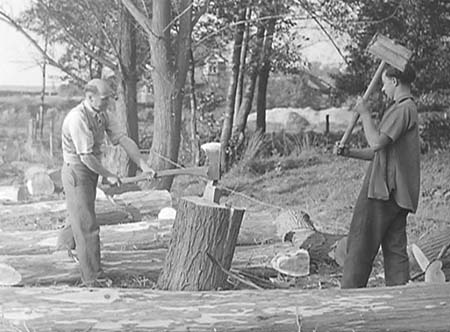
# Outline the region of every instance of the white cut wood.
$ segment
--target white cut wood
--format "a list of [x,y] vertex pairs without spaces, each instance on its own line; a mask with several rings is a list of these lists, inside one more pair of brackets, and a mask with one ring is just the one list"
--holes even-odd
[[395,287],[385,287],[348,290],[331,289],[319,290],[258,290],[207,292],[171,292],[146,289],[95,289],[64,287],[21,287],[0,288],[0,306],[2,310],[0,329],[7,331],[21,330],[38,332],[55,331],[61,332],[90,331],[116,332],[131,331],[159,332],[164,331],[184,331],[207,332],[215,331],[244,332],[254,331],[263,332],[314,332],[328,331],[339,332],[369,332],[392,331],[425,332],[448,331],[449,323],[448,316],[450,305],[450,283],[437,285],[429,284]]
[[308,251],[304,249],[300,249],[298,250],[279,254],[272,259],[271,264],[272,268],[281,273],[291,276],[296,277],[300,277],[309,275],[310,271],[310,257]]
[[7,202],[5,203],[12,202],[16,203],[18,202],[22,202],[27,200],[29,196],[28,190],[27,190],[26,186],[0,186],[0,202]]
[[2,263],[0,263],[0,286],[9,286],[18,285],[21,281],[22,278],[20,273],[10,265]]

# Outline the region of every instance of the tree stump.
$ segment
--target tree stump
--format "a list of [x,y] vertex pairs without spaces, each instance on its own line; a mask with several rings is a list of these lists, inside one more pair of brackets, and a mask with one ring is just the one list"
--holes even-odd
[[190,291],[211,290],[223,287],[227,277],[220,267],[213,263],[206,253],[208,253],[216,259],[225,270],[230,269],[240,227],[244,213],[244,209],[235,209],[224,206],[199,197],[185,197],[180,200],[178,207],[168,251],[163,270],[158,281],[158,286],[165,290],[179,290]]

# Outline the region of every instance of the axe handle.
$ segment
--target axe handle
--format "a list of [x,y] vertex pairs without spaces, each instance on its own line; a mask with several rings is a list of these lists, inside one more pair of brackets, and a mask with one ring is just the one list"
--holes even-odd
[[[364,94],[362,98],[365,101],[367,101],[369,97],[373,92],[377,85],[378,80],[379,80],[386,65],[386,61],[382,61],[379,66]],[[339,143],[340,146],[345,146],[345,145],[348,141],[353,129],[355,126],[359,118],[359,114],[355,112],[353,115],[353,117]]]
[[[208,169],[207,167],[192,167],[190,168],[171,169],[163,170],[159,171],[155,173],[155,178],[178,175],[191,175],[198,176],[207,177],[207,173]],[[133,183],[141,181],[146,181],[151,179],[147,174],[143,173],[133,177],[129,177],[121,178],[121,183],[125,184],[129,183]]]

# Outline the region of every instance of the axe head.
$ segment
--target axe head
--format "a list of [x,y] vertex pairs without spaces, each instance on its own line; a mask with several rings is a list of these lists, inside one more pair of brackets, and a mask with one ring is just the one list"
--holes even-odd
[[406,66],[412,55],[412,51],[390,39],[378,33],[377,32],[372,39],[367,48],[368,52],[374,55],[390,65],[398,69],[403,72]]
[[204,150],[207,157],[207,166],[208,164],[207,175],[208,179],[215,181],[220,179],[221,174],[220,163],[220,158],[221,144],[218,142],[212,142],[206,143],[201,145],[202,150]]

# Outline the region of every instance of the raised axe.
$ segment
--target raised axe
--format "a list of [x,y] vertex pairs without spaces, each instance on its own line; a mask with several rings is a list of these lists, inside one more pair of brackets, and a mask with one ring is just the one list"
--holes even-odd
[[[412,55],[412,51],[388,38],[378,33],[373,36],[373,37],[367,48],[368,52],[382,60],[375,73],[362,98],[364,102],[367,101],[369,97],[373,92],[387,64],[388,64],[402,71],[404,70]],[[344,147],[348,141],[353,129],[355,126],[359,118],[359,114],[355,112],[346,130],[339,143],[339,147]]]
[[205,166],[162,170],[156,172],[153,177],[149,177],[149,175],[145,173],[132,177],[127,177],[120,179],[123,184],[152,180],[154,178],[158,178],[179,175],[190,175],[202,177],[209,180],[205,189],[204,196],[209,198],[216,203],[220,198],[220,191],[215,186],[221,175],[220,162],[220,143],[216,142],[210,142],[201,145],[201,149],[206,153],[206,162]]

